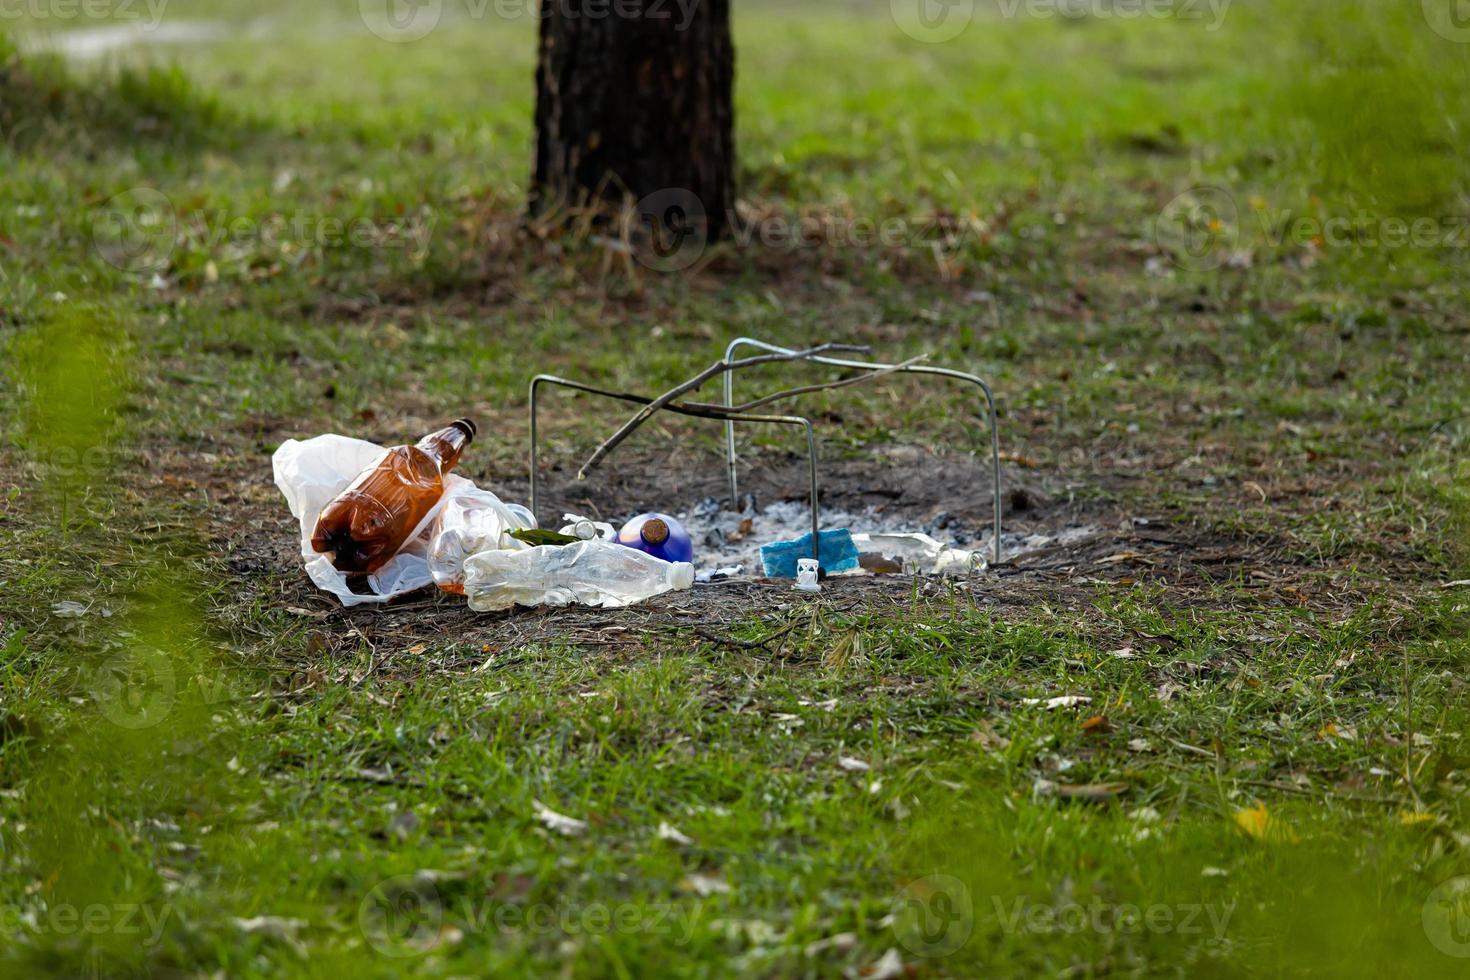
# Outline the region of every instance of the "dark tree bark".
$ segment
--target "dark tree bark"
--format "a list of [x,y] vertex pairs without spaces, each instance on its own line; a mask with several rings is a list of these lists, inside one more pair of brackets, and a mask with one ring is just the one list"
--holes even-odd
[[588,203],[646,202],[638,209],[667,223],[667,214],[702,210],[706,236],[716,239],[725,231],[734,196],[733,99],[733,46],[730,32],[729,0],[542,0],[536,112],[536,154],[531,203],[533,213]]

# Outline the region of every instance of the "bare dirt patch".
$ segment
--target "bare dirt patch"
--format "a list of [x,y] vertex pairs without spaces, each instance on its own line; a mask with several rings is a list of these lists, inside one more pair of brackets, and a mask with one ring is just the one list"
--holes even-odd
[[[1006,537],[1059,538],[1067,528],[1089,530],[1037,548],[1011,549],[1000,564],[964,579],[894,575],[832,579],[818,602],[828,611],[920,616],[952,613],[958,606],[1018,619],[1040,605],[1086,617],[1102,592],[1137,587],[1160,592],[1167,606],[1211,608],[1291,606],[1344,609],[1363,601],[1371,588],[1332,566],[1305,563],[1280,541],[1263,534],[1246,539],[1208,532],[1180,513],[1139,511],[1100,491],[1084,497],[1067,491],[1077,480],[1006,464],[1003,495]],[[441,668],[480,666],[528,645],[552,644],[635,653],[661,638],[749,644],[731,633],[735,624],[757,618],[783,623],[789,610],[807,604],[783,581],[744,579],[698,586],[627,610],[521,610],[504,614],[474,614],[456,597],[424,592],[381,606],[345,610],[312,586],[301,569],[296,527],[263,467],[254,465],[214,509],[211,523],[231,592],[243,609],[263,604],[303,618],[314,651],[349,652],[367,643],[382,669],[392,672],[394,655],[423,643],[443,652]],[[986,462],[897,444],[879,449],[868,459],[827,461],[822,470],[824,505],[852,510],[874,508],[912,519],[916,528],[944,516],[957,535],[979,540],[988,533],[991,500]],[[723,466],[718,458],[702,457],[696,465],[670,465],[668,458],[628,454],[591,481],[577,482],[570,464],[544,472],[542,519],[552,519],[568,508],[613,520],[666,501],[687,502],[726,495]],[[769,452],[742,467],[742,485],[764,502],[805,500],[805,461]],[[524,478],[486,483],[509,500],[525,500]],[[228,471],[244,461],[237,458],[203,478],[229,485]],[[779,642],[758,647],[774,655]]]

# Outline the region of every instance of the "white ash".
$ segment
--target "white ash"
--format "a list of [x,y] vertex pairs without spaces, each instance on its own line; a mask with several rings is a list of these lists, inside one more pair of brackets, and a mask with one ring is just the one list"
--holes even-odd
[[[803,502],[781,501],[760,507],[750,506],[740,514],[722,508],[720,501],[709,497],[686,510],[675,514],[693,539],[696,567],[717,571],[716,578],[726,577],[734,566],[743,566],[743,574],[759,576],[762,568],[760,546],[803,536],[811,531],[810,506]],[[821,530],[847,529],[854,533],[883,534],[923,533],[932,537],[948,548],[969,549],[989,559],[992,537],[990,528],[978,529],[945,512],[926,523],[871,507],[857,512],[825,508],[820,511]],[[1055,545],[1069,545],[1097,534],[1097,527],[1070,524],[1051,533],[1002,533],[1003,556],[1008,560],[1022,554]],[[749,534],[742,534],[742,523],[749,519]]]

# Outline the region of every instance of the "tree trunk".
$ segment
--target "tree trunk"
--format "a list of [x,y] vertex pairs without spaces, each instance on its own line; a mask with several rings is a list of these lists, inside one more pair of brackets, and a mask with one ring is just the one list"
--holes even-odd
[[707,240],[717,238],[726,230],[733,199],[733,46],[730,33],[729,0],[542,0],[536,112],[536,156],[531,201],[532,213],[544,214],[560,206],[636,202],[643,220],[653,217],[666,228],[673,214],[702,225]]

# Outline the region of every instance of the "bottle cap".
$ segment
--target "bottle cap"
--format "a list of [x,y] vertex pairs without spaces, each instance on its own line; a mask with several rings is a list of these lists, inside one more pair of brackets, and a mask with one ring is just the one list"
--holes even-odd
[[695,569],[693,564],[685,562],[676,562],[671,564],[666,574],[668,583],[673,590],[687,590],[693,587],[695,579]]
[[669,539],[670,531],[666,521],[656,517],[650,519],[643,524],[640,530],[640,535],[645,543],[655,546],[661,545]]

